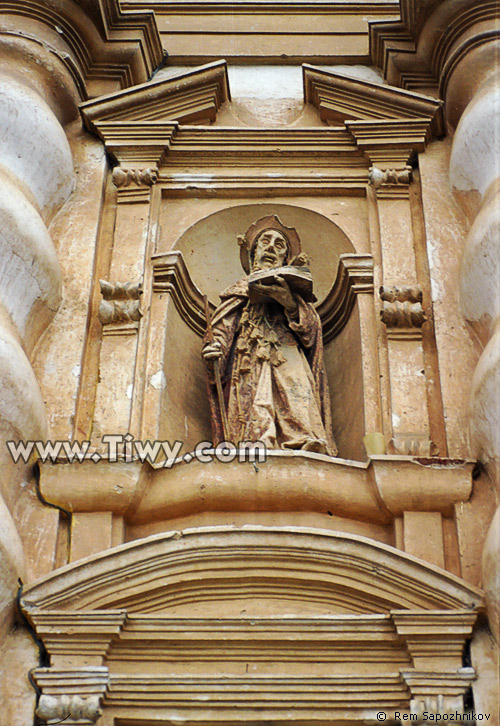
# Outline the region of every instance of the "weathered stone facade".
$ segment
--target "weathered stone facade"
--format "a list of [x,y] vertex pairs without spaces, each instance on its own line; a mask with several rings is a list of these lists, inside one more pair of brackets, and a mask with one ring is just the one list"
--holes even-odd
[[[499,6],[486,0],[335,0],[331,2],[191,0],[0,0],[0,624],[2,725],[11,726],[52,723],[140,726],[167,724],[358,724],[432,717],[461,722],[463,713],[489,714],[488,723],[498,724],[500,417],[499,237],[500,219]],[[212,436],[201,349],[205,330],[204,295],[213,311],[220,292],[240,278],[237,236],[257,219],[272,213],[298,232],[314,278],[338,456],[275,449],[254,464],[244,455],[225,461],[189,455]],[[42,451],[48,441],[89,442],[82,461],[63,448],[47,460]],[[142,461],[135,442],[168,442],[176,462],[165,448],[152,461]],[[13,461],[20,442],[39,442],[24,460]],[[119,443],[115,458],[108,437]]]

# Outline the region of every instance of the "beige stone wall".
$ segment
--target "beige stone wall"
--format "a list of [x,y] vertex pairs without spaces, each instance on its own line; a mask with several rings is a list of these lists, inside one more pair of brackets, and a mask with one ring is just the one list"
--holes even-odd
[[[198,721],[365,723],[384,713],[460,710],[472,684],[475,710],[496,715],[495,676],[499,618],[498,531],[499,461],[498,128],[495,17],[487,3],[424,2],[418,9],[412,0],[325,5],[312,10],[259,5],[235,8],[230,29],[222,34],[223,4],[185,5],[182,14],[163,2],[108,0],[94,9],[75,0],[43,0],[44,15],[24,1],[21,12],[0,5],[0,645],[5,726],[45,722],[72,714],[67,723],[123,724]],[[255,219],[273,212],[298,230],[311,264],[322,322],[338,458],[275,450],[264,463],[177,462],[171,467],[128,461],[13,463],[5,441],[90,440],[89,453],[105,454],[103,435],[183,441],[183,454],[211,436],[200,350],[204,328],[203,295],[216,307],[219,292],[242,276],[236,239]],[[100,280],[139,285],[131,318],[102,324]],[[471,639],[471,665],[464,657],[465,642]]]

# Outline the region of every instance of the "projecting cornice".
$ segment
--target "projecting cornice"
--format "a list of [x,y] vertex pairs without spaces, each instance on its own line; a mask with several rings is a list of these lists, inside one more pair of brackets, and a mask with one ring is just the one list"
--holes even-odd
[[300,15],[305,12],[318,14],[326,12],[330,15],[348,14],[356,16],[394,14],[398,13],[399,7],[398,0],[345,0],[280,0],[121,0],[121,5],[127,10],[152,9],[160,15],[174,15],[180,12],[188,12],[193,15],[208,14],[254,14],[258,12],[273,15],[277,12],[289,13]]
[[420,119],[400,121],[401,120],[382,120],[356,121],[347,121],[346,125],[353,136],[359,149],[363,151],[372,164],[382,169],[390,169],[399,170],[405,168],[411,155],[424,151],[425,145],[431,138],[429,121]]
[[[262,172],[267,179],[282,178],[286,181],[288,168],[306,171],[309,178],[312,158],[316,167],[328,167],[330,173],[338,169],[344,178],[355,178],[358,183],[367,178],[368,169],[366,159],[356,145],[350,132],[345,129],[309,128],[288,129],[236,128],[179,125],[178,121],[155,121],[89,120],[83,111],[86,125],[104,141],[107,151],[123,168],[132,167],[138,169],[160,166],[158,181],[165,181],[171,171],[179,179],[184,177],[191,182],[204,176],[198,169],[210,169],[209,181],[213,182],[227,171],[241,168],[252,169],[253,176],[262,167],[284,170]],[[325,176],[323,172],[318,172],[313,178]]]
[[[459,3],[453,0],[401,0],[401,20],[396,22],[390,21],[374,21],[369,24],[370,36],[370,51],[372,62],[382,70],[387,81],[407,89],[428,89],[444,98],[451,75],[460,61],[470,52],[493,41],[498,41],[500,30],[498,26],[499,9],[498,0],[465,0]],[[495,51],[492,45],[492,58],[494,63]]]
[[173,135],[177,127],[177,122],[124,123],[126,122],[96,122],[95,127],[96,132],[105,143],[106,149],[115,160],[124,165],[135,167],[139,170],[155,166],[160,163],[170,144]]
[[209,123],[215,120],[217,112],[223,103],[230,100],[230,94],[226,62],[222,60],[192,70],[175,77],[143,84],[84,103],[80,106],[85,125],[90,130],[99,133],[100,125],[104,122],[113,123],[152,122],[177,121],[185,123]]
[[118,0],[101,0],[95,3],[84,0],[19,0],[15,1],[5,0],[0,3],[0,14],[8,18],[15,15],[18,28],[1,31],[10,37],[17,36],[25,42],[32,40],[48,49],[62,61],[72,76],[83,98],[102,93],[103,88],[123,88],[146,81],[163,60],[164,54],[153,11],[143,10],[139,12],[123,11]]
[[370,20],[394,19],[398,16],[399,0],[155,0],[122,0],[122,8],[129,10],[154,10],[163,43],[174,63],[181,65],[191,65],[225,57],[229,62],[275,64],[309,62],[325,63],[368,62],[368,24]]
[[[21,605],[28,616],[35,611],[59,611],[126,610],[130,613],[164,612],[196,603],[209,604],[246,597],[269,598],[280,601],[308,602],[313,597],[334,612],[367,613],[384,613],[394,609],[415,610],[453,610],[474,609],[482,605],[482,592],[447,572],[384,544],[351,534],[294,527],[258,527],[249,525],[238,528],[219,526],[162,533],[120,546],[52,572],[26,589]],[[106,635],[116,628],[116,622],[106,621]],[[242,561],[245,569],[245,578],[241,576]]]
[[[369,164],[378,166],[382,171],[402,172],[414,154],[423,151],[426,143],[444,132],[441,102],[422,95],[322,71],[311,66],[304,66],[305,98],[318,108],[322,117],[338,125],[300,128],[261,128],[210,126],[222,104],[230,99],[225,61],[219,61],[188,72],[177,77],[144,84],[81,104],[80,108],[87,128],[100,136],[113,159],[126,171],[136,172],[146,169],[158,169],[157,181],[163,185],[173,185],[183,193],[201,188],[219,189],[266,189],[266,193],[280,186],[290,192],[299,188],[319,191],[347,185],[361,192],[368,179]],[[194,120],[199,122],[195,125],[185,123]]]
[[398,120],[407,119],[424,121],[428,127],[428,135],[434,137],[444,134],[444,123],[442,109],[442,102],[424,95],[323,70],[303,64],[304,101],[316,107],[322,120],[332,123],[367,120]]

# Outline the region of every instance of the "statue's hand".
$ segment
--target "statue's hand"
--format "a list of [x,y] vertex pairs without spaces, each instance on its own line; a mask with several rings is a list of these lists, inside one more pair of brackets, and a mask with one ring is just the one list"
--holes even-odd
[[214,341],[205,345],[202,350],[202,356],[207,360],[216,360],[220,358],[223,354],[221,345],[218,341]]
[[297,310],[297,304],[296,299],[285,279],[278,274],[276,274],[274,278],[274,283],[269,285],[265,284],[256,284],[253,286],[258,292],[271,298],[282,305],[289,315],[294,315]]

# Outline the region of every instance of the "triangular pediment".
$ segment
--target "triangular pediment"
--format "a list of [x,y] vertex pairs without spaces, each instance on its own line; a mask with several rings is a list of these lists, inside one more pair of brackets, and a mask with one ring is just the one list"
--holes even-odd
[[99,125],[119,122],[126,124],[141,122],[160,124],[164,122],[201,123],[209,124],[215,120],[217,112],[223,103],[230,99],[230,95],[226,62],[222,60],[187,71],[177,76],[152,81],[81,104],[80,108],[87,129],[99,133]]
[[427,122],[430,138],[441,136],[444,132],[443,104],[441,100],[380,83],[376,83],[317,68],[304,63],[303,68],[304,98],[305,102],[314,106],[318,111],[321,119],[333,125],[342,124],[348,121],[389,121],[402,120]]

